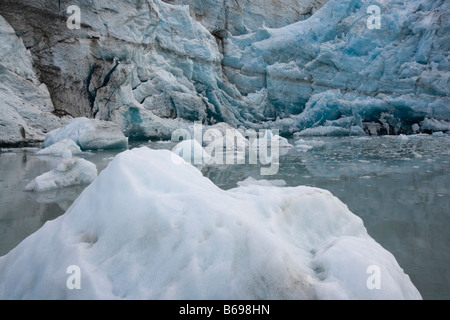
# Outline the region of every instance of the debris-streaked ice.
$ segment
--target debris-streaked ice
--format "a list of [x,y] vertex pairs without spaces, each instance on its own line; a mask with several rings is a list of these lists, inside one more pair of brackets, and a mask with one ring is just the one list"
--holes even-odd
[[17,36],[15,31],[0,14],[0,144],[5,145],[18,146],[25,145],[30,142],[42,141],[47,130],[51,130],[60,126],[64,122],[52,113],[54,110],[50,95],[45,84],[40,82],[33,69],[31,54],[25,47],[21,39]]

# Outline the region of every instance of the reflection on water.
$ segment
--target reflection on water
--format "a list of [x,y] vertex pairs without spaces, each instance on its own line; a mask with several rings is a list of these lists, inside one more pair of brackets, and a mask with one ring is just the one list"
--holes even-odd
[[[250,177],[258,179],[284,180],[287,186],[307,185],[327,189],[348,205],[349,209],[362,218],[370,235],[392,253],[426,299],[450,299],[450,272],[446,270],[450,262],[450,197],[450,135],[432,136],[419,135],[406,137],[373,137],[303,138],[290,141],[295,147],[281,151],[279,172],[273,176],[260,176],[260,165],[216,165],[200,167],[202,173],[223,189],[235,188],[238,182]],[[33,149],[0,152],[0,255],[5,254],[31,233],[35,231],[47,221],[61,215],[85,187],[77,187],[39,194],[23,192],[24,186],[35,177],[55,167],[60,160],[56,158],[36,156]],[[100,151],[82,154],[84,158],[95,163],[101,172],[118,151]],[[147,143],[149,147],[156,149],[171,149],[175,145],[170,143]]]
[[[23,149],[4,149],[0,155],[0,256],[6,254],[26,237],[40,228],[46,221],[54,219],[64,213],[86,186],[78,186],[40,193],[24,191],[25,186],[36,177],[55,168],[60,163],[61,158],[49,156],[38,156],[35,149],[27,148]],[[94,152],[83,153],[82,157],[95,163],[99,170],[103,170],[117,152],[112,151]]]
[[237,181],[243,180],[250,176],[257,179],[283,179],[287,186],[305,185],[323,188],[330,191],[347,205],[351,211],[362,218],[369,233],[374,239],[393,254],[425,299],[450,299],[450,253],[449,249],[450,243],[450,136],[433,137],[429,136],[395,137],[384,137],[304,138],[295,141],[295,147],[282,157],[278,174],[272,177],[260,176],[258,168],[233,166],[218,168],[204,168],[203,173],[220,186],[226,189],[235,187]]

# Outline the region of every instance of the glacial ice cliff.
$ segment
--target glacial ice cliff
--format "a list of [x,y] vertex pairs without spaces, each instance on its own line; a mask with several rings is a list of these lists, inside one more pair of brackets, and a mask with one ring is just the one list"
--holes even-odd
[[381,133],[392,133],[413,132],[412,125],[421,126],[426,118],[449,120],[450,108],[448,95],[449,83],[449,25],[450,3],[443,1],[426,2],[422,1],[379,2],[381,29],[369,29],[367,25],[368,17],[368,6],[375,3],[371,1],[331,1],[307,20],[278,29],[263,29],[249,36],[228,38],[230,53],[224,57],[225,70],[232,74],[235,84],[242,92],[249,93],[259,89],[266,102],[265,113],[274,118],[282,118],[274,124],[285,132],[291,132],[322,126],[347,128],[349,133],[361,131]]
[[292,0],[272,1],[250,0],[237,1],[231,0],[163,0],[167,3],[181,5],[189,5],[190,14],[213,34],[219,38],[227,32],[235,36],[254,32],[263,26],[271,28],[279,28],[309,18],[314,12],[325,4],[329,0]]
[[[299,132],[306,134],[394,134],[435,130],[429,123],[440,123],[439,127],[448,128],[450,117],[449,84],[450,2],[420,0],[408,1],[316,0],[268,2],[254,0],[213,2],[209,0],[175,0],[75,1],[81,12],[81,29],[69,29],[66,24],[69,15],[66,11],[70,1],[62,1],[59,9],[57,1],[5,0],[0,3],[0,13],[14,29],[29,51],[38,77],[48,87],[56,115],[84,116],[116,122],[129,138],[169,138],[174,129],[188,127],[194,120],[206,123],[226,122],[235,127],[268,128],[280,129],[284,135]],[[371,4],[380,7],[380,29],[368,29],[367,22],[371,14],[367,9]]]
[[13,146],[18,146],[38,141],[42,141],[47,131],[61,125],[61,120],[52,114],[53,108],[49,93],[44,83],[39,82],[32,67],[30,54],[25,48],[21,40],[16,35],[14,31],[8,23],[0,16],[0,145]]

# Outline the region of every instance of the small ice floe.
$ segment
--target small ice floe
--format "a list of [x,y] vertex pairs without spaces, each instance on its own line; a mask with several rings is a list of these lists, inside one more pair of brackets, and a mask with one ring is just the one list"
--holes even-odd
[[64,152],[68,150],[71,151],[71,154],[74,155],[80,154],[82,152],[79,146],[71,139],[64,139],[52,145],[37,152],[36,155],[41,155],[62,156]]
[[84,159],[73,157],[70,150],[65,150],[62,154],[62,160],[56,168],[39,176],[34,179],[25,187],[25,191],[33,191],[40,192],[72,186],[87,184],[89,184],[96,179],[98,173],[96,165]]

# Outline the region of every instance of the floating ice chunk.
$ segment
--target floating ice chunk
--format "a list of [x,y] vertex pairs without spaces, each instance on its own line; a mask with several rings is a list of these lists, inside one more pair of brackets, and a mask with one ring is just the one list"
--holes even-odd
[[347,128],[332,126],[318,126],[320,127],[309,128],[301,131],[297,134],[300,136],[350,136],[365,135],[364,131],[361,127],[357,126],[352,126],[351,128]]
[[[345,204],[325,190],[308,187],[243,186],[227,191],[218,188],[197,169],[186,162],[176,166],[172,161],[173,153],[167,150],[154,150],[140,148],[123,152],[116,157],[91,185],[87,187],[65,214],[49,222],[0,259],[0,299],[317,299],[421,299],[420,294],[398,264],[395,258],[368,235],[361,219],[350,212]],[[81,272],[81,290],[68,290],[66,268],[72,265],[78,266]],[[367,270],[370,265],[380,267],[382,287],[372,291],[367,286],[369,275]]]
[[47,155],[58,156],[62,156],[64,152],[68,150],[71,151],[71,154],[74,155],[78,154],[82,152],[79,146],[71,139],[64,139],[46,148],[41,150],[36,153],[38,155]]
[[175,146],[172,151],[174,154],[184,159],[186,162],[194,164],[202,164],[206,163],[210,160],[210,156],[202,147],[196,140],[191,139],[182,141]]
[[60,141],[68,138],[73,140],[83,150],[108,149],[116,149],[127,148],[128,144],[128,140],[124,135],[119,126],[113,122],[103,121],[82,117],[70,120],[66,125],[61,128],[53,130],[46,135],[44,143],[45,148],[50,146]]
[[446,121],[433,119],[428,119],[427,117],[422,123],[421,130],[424,131],[431,131],[435,132],[444,131],[450,131],[450,122]]
[[65,150],[63,154],[63,160],[58,164],[57,168],[41,175],[32,180],[25,188],[26,191],[33,191],[40,192],[73,186],[88,184],[95,180],[98,173],[96,165],[84,159],[78,158],[72,158],[72,154],[70,150]]
[[413,133],[416,134],[419,132],[420,128],[421,127],[417,124],[413,124],[411,127]]
[[218,123],[218,124],[207,126],[204,131],[203,136],[203,145],[207,147],[211,150],[223,148],[227,150],[240,150],[244,149],[249,146],[249,141],[245,138],[239,130],[232,128],[229,124],[223,123]]
[[319,138],[316,138],[312,140],[308,140],[300,139],[295,142],[295,148],[299,149],[305,152],[314,148],[315,147],[321,147],[325,144],[323,140]]
[[313,146],[306,144],[298,144],[294,147],[297,149],[300,149],[301,151],[305,152],[314,148]]
[[283,187],[286,185],[286,181],[281,179],[277,179],[271,180],[263,179],[257,180],[251,177],[248,177],[248,178],[242,181],[237,182],[237,185],[241,187],[256,186],[274,186]]
[[278,135],[276,135],[272,138],[278,140],[278,143],[279,147],[284,148],[285,148],[293,147],[293,145],[289,143],[287,139]]
[[297,141],[296,140],[296,144],[306,144],[314,147],[318,147],[319,148],[324,146],[325,144],[325,142],[320,138],[314,138],[307,140],[301,139]]
[[72,159],[73,155],[72,151],[68,149],[64,150],[62,153],[62,155],[61,155],[64,160],[68,160]]
[[263,137],[261,138],[255,139],[252,145],[253,148],[258,147],[265,146],[263,147],[269,146],[273,147],[273,146],[281,148],[288,148],[293,147],[293,145],[289,143],[287,139],[277,134],[272,134],[274,133],[270,130],[266,130]]

